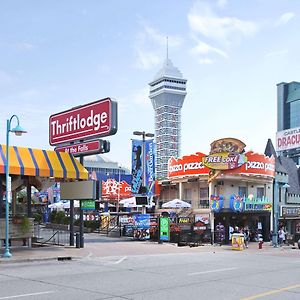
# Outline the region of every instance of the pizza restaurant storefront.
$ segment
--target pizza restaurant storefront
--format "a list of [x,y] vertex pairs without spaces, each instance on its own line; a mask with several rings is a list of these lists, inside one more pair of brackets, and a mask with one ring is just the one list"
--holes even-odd
[[175,198],[190,202],[192,206],[189,214],[195,219],[207,219],[214,239],[221,239],[223,243],[229,243],[231,229],[237,226],[240,228],[249,227],[253,241],[257,239],[258,235],[262,235],[265,240],[269,239],[269,234],[272,223],[273,208],[272,204],[273,194],[273,181],[275,174],[275,159],[250,151],[244,152],[245,144],[236,139],[226,138],[212,142],[209,156],[200,152],[179,158],[170,158],[168,166],[168,182],[164,181],[160,182],[162,187],[160,201],[166,202],[170,200],[170,195]]

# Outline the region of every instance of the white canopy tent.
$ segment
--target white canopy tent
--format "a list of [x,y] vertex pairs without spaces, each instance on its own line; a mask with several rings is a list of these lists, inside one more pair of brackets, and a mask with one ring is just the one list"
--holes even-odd
[[162,208],[190,208],[191,206],[191,204],[182,200],[178,199],[174,199],[172,200],[167,202],[162,205]]

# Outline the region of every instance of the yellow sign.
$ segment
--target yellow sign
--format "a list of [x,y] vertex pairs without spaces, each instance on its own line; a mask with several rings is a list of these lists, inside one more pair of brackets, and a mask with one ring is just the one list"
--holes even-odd
[[217,153],[211,154],[202,158],[202,161],[205,166],[211,169],[222,170],[234,169],[239,167],[245,163],[246,161],[247,163],[247,158],[244,154],[225,152],[220,152],[222,153]]
[[238,251],[244,250],[244,235],[242,234],[236,233],[238,234],[233,234],[232,237],[232,250],[240,250]]

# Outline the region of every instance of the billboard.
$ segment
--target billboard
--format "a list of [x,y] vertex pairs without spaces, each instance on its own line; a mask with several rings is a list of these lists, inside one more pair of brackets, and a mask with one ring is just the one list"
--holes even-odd
[[97,181],[91,180],[93,181],[87,181],[65,182],[61,182],[60,185],[60,199],[63,200],[94,200],[98,198],[99,198],[99,191],[101,187],[99,187],[99,183]]
[[287,130],[280,131],[276,133],[276,150],[279,151],[288,150],[296,148],[300,148],[300,127],[296,127],[298,128],[287,129]]
[[105,99],[99,100],[88,104],[73,108],[66,111],[51,115],[49,119],[49,143],[53,146],[62,144],[73,141],[87,139],[91,139],[97,137],[102,137],[112,135],[117,132],[117,102],[112,101],[109,97]]

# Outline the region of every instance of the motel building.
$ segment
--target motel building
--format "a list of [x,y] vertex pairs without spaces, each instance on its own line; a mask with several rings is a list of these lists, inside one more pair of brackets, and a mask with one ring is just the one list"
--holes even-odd
[[184,215],[191,219],[191,223],[199,221],[205,224],[212,234],[213,242],[221,238],[223,243],[230,243],[230,232],[237,226],[241,228],[248,227],[251,234],[251,239],[255,241],[260,234],[267,241],[270,231],[273,227],[272,221],[273,211],[273,183],[275,175],[275,158],[256,153],[251,151],[245,152],[245,144],[239,140],[232,138],[225,138],[212,142],[209,155],[199,152],[178,158],[170,158],[168,165],[168,179],[160,182],[160,206],[167,201],[178,198],[191,204],[191,208],[181,208],[168,209],[169,213]]

